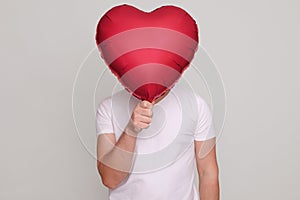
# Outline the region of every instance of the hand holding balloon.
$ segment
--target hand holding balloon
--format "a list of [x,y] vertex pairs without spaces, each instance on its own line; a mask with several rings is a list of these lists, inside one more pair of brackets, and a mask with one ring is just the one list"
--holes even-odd
[[152,113],[153,104],[148,101],[144,100],[137,104],[133,111],[128,123],[125,129],[125,133],[129,134],[130,135],[135,136],[144,129],[149,127],[152,119],[153,111]]

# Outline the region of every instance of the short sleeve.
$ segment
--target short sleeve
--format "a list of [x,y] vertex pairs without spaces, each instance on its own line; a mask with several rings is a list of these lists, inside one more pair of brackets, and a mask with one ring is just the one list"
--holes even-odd
[[107,97],[109,98],[106,98],[99,103],[96,114],[96,131],[97,135],[107,133],[114,133],[112,119],[112,111],[111,98]]
[[198,141],[202,141],[210,139],[214,137],[216,137],[213,121],[212,113],[207,103],[206,102],[200,95],[196,94],[196,97],[198,109],[198,116],[197,120],[196,129],[194,137],[194,140]]

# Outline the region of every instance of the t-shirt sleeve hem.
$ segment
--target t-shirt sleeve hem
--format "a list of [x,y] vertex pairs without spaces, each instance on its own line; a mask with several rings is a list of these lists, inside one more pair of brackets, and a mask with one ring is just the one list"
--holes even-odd
[[194,140],[197,141],[205,141],[216,137],[216,135],[209,135],[211,136],[201,137],[194,137]]
[[107,134],[114,134],[114,132],[109,129],[104,129],[98,132],[97,133],[96,135]]

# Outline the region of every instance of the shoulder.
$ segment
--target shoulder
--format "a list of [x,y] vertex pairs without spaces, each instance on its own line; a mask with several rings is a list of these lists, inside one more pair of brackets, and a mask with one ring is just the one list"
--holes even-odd
[[208,104],[206,100],[199,94],[198,93],[194,93],[195,99],[199,107],[208,106]]
[[112,96],[107,96],[109,97],[106,97],[100,101],[100,104],[104,105],[108,105],[111,104],[112,98]]
[[107,97],[106,97],[103,99],[98,103],[98,107],[97,110],[100,111],[106,110],[107,111],[111,109],[112,105],[112,98],[113,97],[109,96]]
[[209,104],[200,94],[196,93],[193,94],[195,101],[195,102],[197,106],[197,113],[199,114],[197,114],[199,118],[202,118],[206,116],[206,117],[210,116],[211,118],[212,113],[212,109],[211,109]]

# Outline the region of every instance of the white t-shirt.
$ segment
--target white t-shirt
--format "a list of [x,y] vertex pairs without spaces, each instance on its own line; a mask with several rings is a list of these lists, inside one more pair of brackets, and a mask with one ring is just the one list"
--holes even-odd
[[[154,105],[153,110],[153,117],[149,128],[143,130],[139,134],[136,143],[135,156],[131,173],[114,189],[109,191],[109,200],[116,200],[199,200],[198,191],[194,180],[195,170],[196,170],[195,161],[194,140],[199,141],[203,141],[215,137],[215,132],[212,120],[212,115],[209,106],[201,96],[193,92],[189,89],[178,84],[177,83],[163,99]],[[118,141],[128,121],[135,106],[140,100],[133,96],[125,89],[102,100],[99,104],[96,116],[96,128],[97,134],[110,133],[114,133]]]

